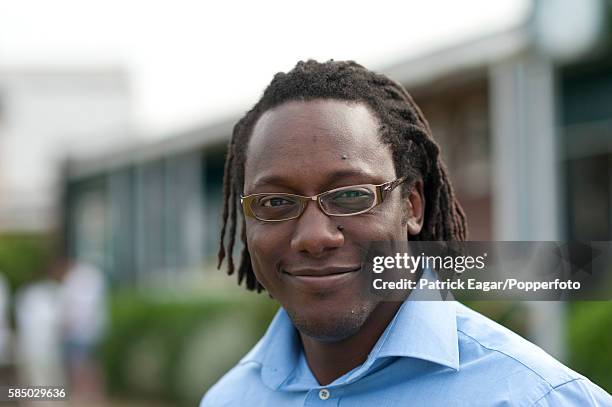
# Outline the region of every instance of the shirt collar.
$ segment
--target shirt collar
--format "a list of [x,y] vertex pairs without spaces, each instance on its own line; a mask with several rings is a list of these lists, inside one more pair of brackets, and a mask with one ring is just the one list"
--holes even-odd
[[[341,378],[346,382],[356,380],[366,374],[376,361],[386,357],[409,357],[423,360],[457,370],[459,369],[459,356],[455,304],[451,301],[443,301],[437,292],[416,289],[404,302],[375,345],[364,363]],[[261,373],[263,382],[270,388],[277,389],[292,379],[296,373],[302,348],[297,331],[285,310],[281,306],[264,336],[252,351],[243,358],[242,362],[253,361],[261,364],[262,368]],[[427,269],[421,278],[435,279],[435,274]]]
[[240,361],[242,362],[255,362],[261,364],[261,373],[262,381],[269,387],[273,389],[277,389],[290,378],[291,374],[296,370],[302,350],[302,346],[297,331],[285,310],[281,307],[277,312],[265,334],[255,347]]
[[455,304],[451,301],[433,300],[416,300],[409,298],[403,303],[395,317],[391,322],[371,352],[371,356],[378,358],[393,356],[416,358],[446,366],[456,370],[459,370],[459,356]]

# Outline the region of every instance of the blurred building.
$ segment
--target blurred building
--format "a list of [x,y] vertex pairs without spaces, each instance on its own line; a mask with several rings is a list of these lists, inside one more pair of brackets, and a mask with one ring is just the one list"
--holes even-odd
[[122,284],[133,284],[159,282],[166,284],[177,282],[182,275],[201,271],[204,262],[216,253],[222,190],[222,183],[226,146],[235,119],[229,121],[179,134],[155,143],[126,149],[94,159],[72,160],[68,166],[66,205],[66,228],[70,253],[76,258],[96,265],[108,273],[112,281]]
[[[405,60],[381,70],[404,85],[422,108],[442,149],[459,197],[467,213],[471,240],[609,240],[612,236],[612,52],[609,42],[609,10],[601,0],[579,2],[536,2],[531,16],[521,26]],[[138,283],[152,280],[175,281],[178,274],[200,269],[216,255],[225,149],[235,119],[197,129],[151,144],[90,160],[71,161],[68,174],[67,226],[70,250],[76,257],[86,259],[109,271],[118,283]],[[536,341],[557,356],[562,356],[561,309],[535,306],[532,328]]]
[[610,198],[611,194],[610,157],[612,137],[612,50],[610,40],[611,2],[589,1],[584,2],[536,1],[531,16],[524,24],[514,29],[479,38],[391,66],[384,72],[406,86],[429,119],[434,135],[441,145],[455,187],[467,214],[471,240],[609,240],[612,235]]
[[0,67],[0,232],[44,232],[55,226],[57,215],[57,203],[60,192],[58,187],[62,185],[61,164],[66,154],[70,152],[86,153],[93,151],[99,152],[124,141],[131,133],[129,127],[129,90],[127,77],[123,71],[116,69],[89,69],[9,67]]

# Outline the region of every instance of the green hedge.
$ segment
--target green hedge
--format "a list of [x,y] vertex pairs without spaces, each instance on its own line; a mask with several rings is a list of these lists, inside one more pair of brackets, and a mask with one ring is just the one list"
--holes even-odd
[[175,299],[163,301],[134,293],[124,293],[114,296],[111,305],[111,321],[107,337],[101,348],[101,360],[105,370],[108,389],[112,395],[127,398],[148,398],[152,400],[164,400],[182,405],[196,405],[203,393],[244,355],[264,333],[277,307],[267,296],[253,294],[246,296],[207,294],[186,300]]
[[44,269],[48,264],[52,254],[51,245],[51,240],[47,235],[25,234],[14,234],[12,235],[0,235],[0,273],[4,275],[8,280],[12,292],[14,292],[21,286],[40,277],[44,276]]
[[583,374],[608,392],[612,394],[612,301],[603,301],[599,302],[577,302],[570,305],[568,319],[568,334],[570,353],[570,366],[575,370]]

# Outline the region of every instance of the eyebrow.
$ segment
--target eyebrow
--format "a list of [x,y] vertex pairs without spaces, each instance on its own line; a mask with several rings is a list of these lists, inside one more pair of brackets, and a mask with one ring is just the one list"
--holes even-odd
[[[256,178],[252,185],[252,189],[266,185],[270,185],[291,187],[293,183],[283,175],[272,174],[270,175],[266,175]],[[327,182],[324,184],[327,186],[335,180],[339,178],[362,177],[374,177],[373,173],[358,169],[341,169],[343,170],[338,170],[331,173],[327,176]]]

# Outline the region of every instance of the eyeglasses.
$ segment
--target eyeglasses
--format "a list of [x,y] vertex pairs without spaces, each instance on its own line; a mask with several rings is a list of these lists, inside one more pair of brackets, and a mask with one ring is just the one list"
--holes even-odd
[[284,193],[258,193],[240,197],[245,215],[266,222],[278,222],[298,218],[304,211],[309,201],[317,201],[321,210],[328,216],[353,216],[367,212],[384,201],[388,194],[408,178],[404,176],[393,181],[378,185],[368,184],[349,186],[333,189],[314,196],[306,196]]

